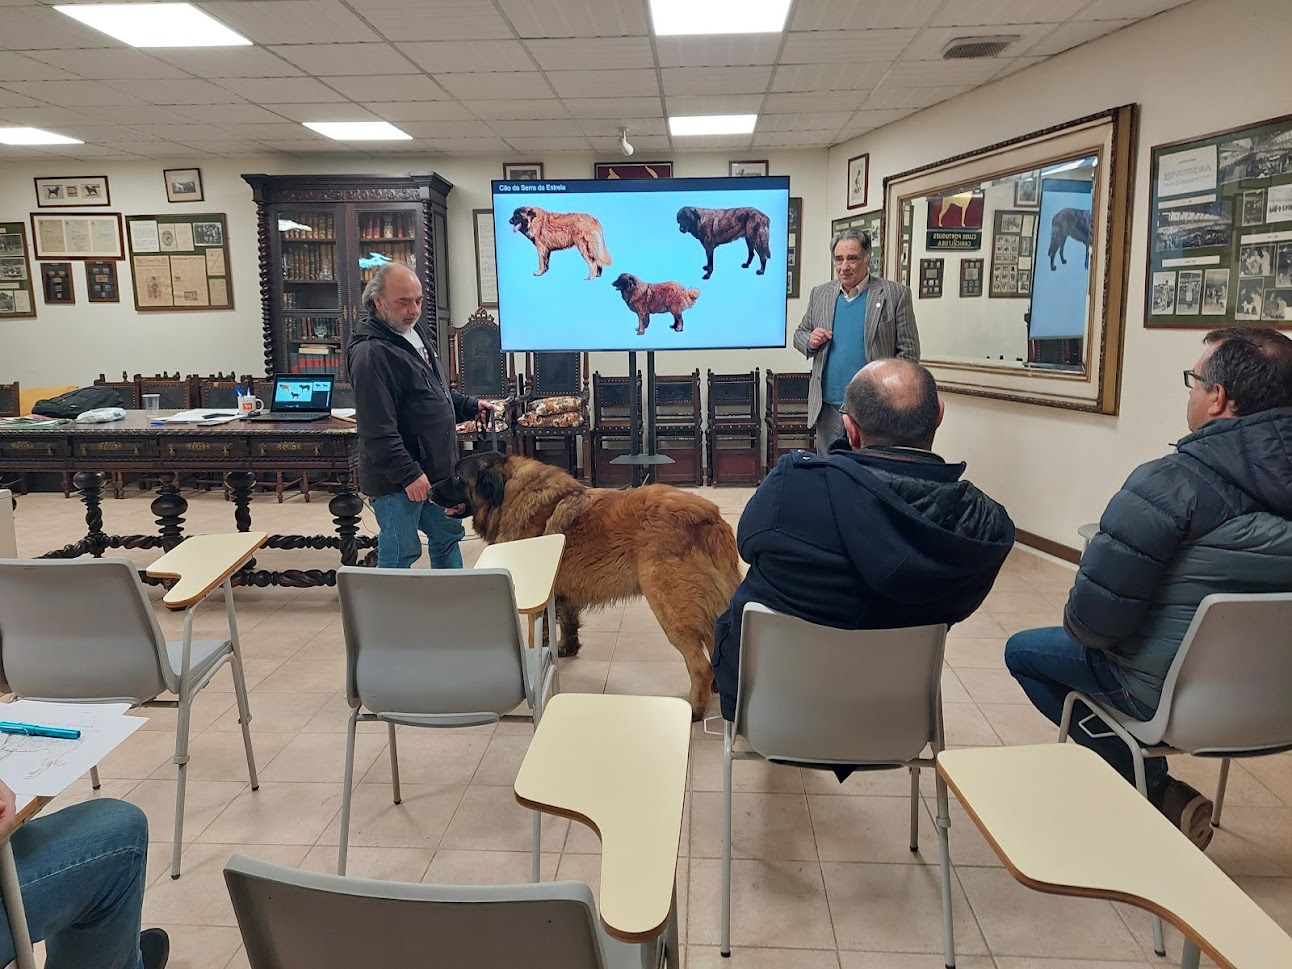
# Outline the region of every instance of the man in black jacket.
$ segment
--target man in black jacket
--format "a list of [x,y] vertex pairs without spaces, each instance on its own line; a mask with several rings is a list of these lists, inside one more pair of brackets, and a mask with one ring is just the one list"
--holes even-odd
[[[1208,332],[1201,358],[1183,377],[1189,392],[1186,414],[1190,434],[1177,442],[1176,452],[1137,467],[1105,509],[1098,532],[1084,555],[1065,610],[1063,626],[1022,631],[1009,639],[1005,662],[1037,709],[1057,724],[1067,692],[1076,689],[1133,717],[1148,721],[1157,711],[1167,673],[1202,599],[1208,594],[1282,592],[1292,589],[1292,340],[1271,328],[1231,327]],[[1165,758],[1145,758],[1147,797],[1201,849],[1211,841],[1211,802],[1191,786],[1168,775]],[[1075,708],[1071,738],[1095,750],[1133,784],[1133,765],[1127,745],[1092,721],[1095,739],[1078,723],[1088,711]]]
[[974,612],[987,595],[1014,541],[1015,529],[1004,508],[962,478],[965,464],[949,464],[930,450],[944,411],[932,374],[913,360],[890,358],[869,363],[845,388],[843,422],[847,439],[836,443],[825,458],[804,450],[785,455],[746,505],[738,529],[738,549],[751,568],[716,625],[713,664],[724,718],[734,720],[737,693],[741,617],[749,601],[822,625],[845,629],[895,628],[961,621]]
[[403,264],[389,263],[379,267],[363,291],[363,304],[367,315],[357,326],[347,347],[347,369],[355,390],[357,431],[360,440],[358,470],[360,490],[369,497],[379,526],[378,567],[409,568],[421,555],[420,531],[426,535],[431,568],[462,568],[459,543],[465,533],[461,522],[446,517],[442,508],[427,501],[432,483],[450,476],[456,459],[456,423],[487,413],[488,406],[451,390],[425,327],[421,322],[422,286],[416,274]]

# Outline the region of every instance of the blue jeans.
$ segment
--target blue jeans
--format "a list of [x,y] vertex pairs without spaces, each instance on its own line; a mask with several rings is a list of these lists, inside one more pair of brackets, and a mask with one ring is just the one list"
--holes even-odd
[[431,567],[460,569],[464,566],[459,544],[466,532],[460,521],[446,517],[443,508],[428,501],[420,503],[414,502],[402,491],[370,500],[379,527],[378,546],[378,568],[410,568],[421,556],[422,548],[419,531],[425,534]]
[[[80,803],[24,824],[10,838],[32,941],[46,941],[46,969],[138,969],[142,966],[139,943],[148,841],[147,819],[141,810],[128,802],[106,799]],[[0,915],[0,966],[14,959],[14,946],[6,913]]]
[[[1062,627],[1046,627],[1019,632],[1009,638],[1005,650],[1005,663],[1035,707],[1056,725],[1060,722],[1065,698],[1073,689],[1082,692],[1099,702],[1140,720],[1150,720],[1156,711],[1128,693],[1115,677],[1112,664],[1103,651],[1089,649],[1074,641]],[[1132,756],[1126,744],[1114,734],[1104,738],[1090,738],[1078,722],[1089,713],[1086,705],[1079,703],[1074,708],[1069,735],[1071,739],[1095,751],[1131,783],[1135,784]],[[1168,779],[1166,759],[1159,757],[1145,758],[1145,775],[1149,793],[1157,791]],[[1089,722],[1090,730],[1099,733],[1109,733],[1102,721]]]

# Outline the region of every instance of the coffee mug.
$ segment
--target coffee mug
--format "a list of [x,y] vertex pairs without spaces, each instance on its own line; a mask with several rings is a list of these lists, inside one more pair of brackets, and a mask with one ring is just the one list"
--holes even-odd
[[264,408],[263,401],[259,398],[253,395],[240,395],[238,398],[238,408],[242,411],[244,415],[248,415],[259,412]]

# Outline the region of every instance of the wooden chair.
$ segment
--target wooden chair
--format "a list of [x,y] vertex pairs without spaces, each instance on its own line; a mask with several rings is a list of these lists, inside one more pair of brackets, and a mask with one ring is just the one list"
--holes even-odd
[[181,378],[178,372],[174,376],[164,373],[148,377],[136,374],[134,379],[137,386],[140,400],[146,395],[155,394],[159,396],[161,410],[185,410],[200,406],[197,402],[197,395],[191,378]]
[[782,456],[793,449],[815,449],[815,429],[807,422],[810,373],[775,373],[769,370],[766,375],[766,400],[767,414],[765,422],[767,430],[766,456],[766,468],[768,472],[775,467]]
[[582,465],[586,472],[590,457],[587,452],[590,423],[588,409],[587,353],[578,352],[538,352],[526,354],[521,414],[517,421],[516,433],[520,452],[525,455],[561,467],[573,476],[580,477],[579,451],[584,451]]
[[631,423],[630,419],[633,395],[635,395],[640,409],[642,380],[640,370],[633,381],[627,376],[603,376],[598,372],[592,376],[593,425],[590,434],[591,459],[589,465],[590,484],[594,487],[617,487],[629,484],[631,480],[631,466],[612,464],[614,458],[631,453],[632,447]]
[[[469,317],[464,326],[448,328],[448,352],[451,386],[460,393],[496,404],[494,409],[505,411],[499,416],[497,425],[499,448],[505,453],[513,453],[515,449],[515,435],[512,426],[513,416],[504,402],[515,396],[515,380],[509,362],[509,356],[502,351],[499,326],[494,317],[481,307]],[[458,425],[457,436],[459,458],[488,445],[479,439],[477,421],[469,420]]]
[[120,380],[109,380],[103,373],[93,382],[94,386],[106,387],[114,390],[120,395],[122,402],[122,407],[129,410],[136,410],[141,409],[141,403],[138,383],[128,377],[124,370]]
[[[21,416],[20,382],[15,382],[10,384],[0,384],[0,417]],[[6,482],[4,478],[0,477],[0,488],[11,488],[23,495],[28,493],[26,477],[25,473],[15,472],[15,477],[10,481]]]
[[697,368],[691,375],[656,376],[654,402],[656,447],[659,454],[673,458],[674,463],[656,466],[654,470],[654,480],[664,483],[703,485],[704,481],[703,460],[703,425],[700,388],[700,374]]
[[238,378],[231,370],[227,375],[220,373],[206,377],[194,375],[189,378],[194,385],[197,402],[195,406],[205,408],[228,409],[237,407],[237,387],[248,388],[251,384],[251,378],[248,374]]
[[708,405],[707,448],[710,484],[757,484],[762,478],[762,463],[759,452],[760,411],[759,390],[759,368],[748,373],[736,374],[717,374],[707,371]]

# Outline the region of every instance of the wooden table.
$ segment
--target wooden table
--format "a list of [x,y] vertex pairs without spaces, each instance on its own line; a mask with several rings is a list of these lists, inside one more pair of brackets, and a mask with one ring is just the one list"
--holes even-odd
[[597,832],[603,845],[598,910],[606,932],[618,941],[652,945],[642,965],[656,965],[661,942],[669,969],[679,966],[675,883],[691,734],[691,707],[680,698],[589,694],[557,694],[547,705],[514,784],[515,799],[525,807],[581,821]]
[[[265,547],[282,549],[339,548],[342,565],[359,565],[361,550],[375,548],[376,537],[357,535],[364,502],[353,486],[357,433],[353,423],[332,418],[307,423],[242,421],[207,426],[184,424],[151,426],[145,411],[128,411],[122,421],[91,425],[65,424],[49,427],[0,427],[0,471],[69,472],[85,507],[86,535],[75,542],[41,557],[72,558],[87,554],[99,557],[109,548],[175,548],[183,539],[183,516],[189,507],[177,486],[184,472],[225,471],[237,531],[249,531],[256,472],[271,472],[286,468],[329,473],[340,484],[327,505],[335,526],[335,535],[269,535]],[[157,535],[119,535],[104,533],[101,497],[109,471],[142,472],[157,475],[161,482],[151,507],[160,527]],[[335,569],[257,570],[252,562],[234,578],[235,584],[300,586],[335,585]]]
[[19,969],[36,969],[33,947],[27,922],[15,860],[9,838],[21,825],[41,811],[54,798],[48,797],[37,797],[17,812],[13,829],[0,845],[0,894],[4,901],[15,952],[15,962]]
[[518,612],[528,619],[528,646],[532,648],[536,645],[536,626],[539,616],[543,617],[548,641],[555,645],[555,602],[554,587],[565,543],[564,534],[554,534],[485,546],[475,564],[475,568],[501,568],[511,572]]
[[1175,925],[1186,935],[1184,966],[1198,966],[1198,946],[1225,969],[1264,969],[1292,966],[1292,939],[1202,852],[1095,753],[1074,743],[954,750],[938,754],[937,769],[1013,876],[1026,886],[1041,892],[1117,900],[1147,909]]

